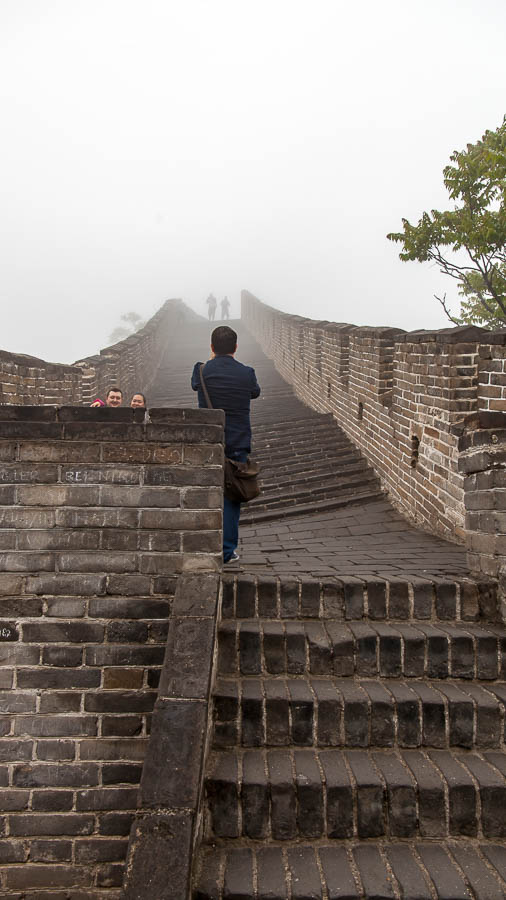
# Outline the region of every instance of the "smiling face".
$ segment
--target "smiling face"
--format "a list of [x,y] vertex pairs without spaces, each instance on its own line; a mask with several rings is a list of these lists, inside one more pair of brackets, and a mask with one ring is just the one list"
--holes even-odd
[[106,405],[110,407],[119,407],[122,402],[122,392],[118,390],[110,390],[107,395],[106,400]]
[[135,393],[132,397],[130,405],[133,408],[145,408],[145,400],[144,396],[140,393]]

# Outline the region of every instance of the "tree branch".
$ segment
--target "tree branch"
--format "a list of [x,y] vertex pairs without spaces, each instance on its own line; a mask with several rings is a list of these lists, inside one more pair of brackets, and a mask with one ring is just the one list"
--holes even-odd
[[439,301],[442,306],[445,313],[449,320],[458,326],[462,324],[461,322],[453,317],[447,307],[446,302],[446,292],[442,299],[436,295],[433,296]]

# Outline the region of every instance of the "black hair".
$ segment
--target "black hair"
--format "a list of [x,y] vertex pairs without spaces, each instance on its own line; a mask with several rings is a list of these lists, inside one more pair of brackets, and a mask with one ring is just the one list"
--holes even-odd
[[106,398],[108,397],[111,392],[113,392],[120,393],[123,398],[123,393],[121,389],[119,387],[115,387],[113,386],[108,389],[106,393]]
[[227,326],[219,326],[213,330],[211,337],[211,344],[213,349],[216,354],[221,355],[231,354],[235,352],[237,345],[237,335],[234,330]]
[[134,396],[141,396],[143,400],[145,406],[147,406],[146,396],[141,392],[139,391],[134,391],[131,398],[130,402],[131,402]]

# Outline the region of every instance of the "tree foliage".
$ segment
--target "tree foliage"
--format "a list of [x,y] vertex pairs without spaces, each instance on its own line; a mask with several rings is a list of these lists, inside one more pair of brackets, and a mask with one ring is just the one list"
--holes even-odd
[[125,314],[121,315],[121,320],[126,324],[117,326],[111,333],[108,340],[112,343],[120,342],[131,334],[141,329],[145,324],[145,320],[137,313],[132,311]]
[[387,234],[388,239],[402,244],[401,260],[433,261],[440,267],[440,271],[456,280],[462,298],[460,316],[452,316],[446,304],[446,296],[438,299],[450,319],[457,324],[477,324],[491,328],[506,327],[506,115],[501,125],[494,131],[486,131],[481,140],[461,151],[454,151],[450,157],[451,163],[443,169],[444,182],[451,200],[456,201],[452,210],[424,212],[417,225],[411,225],[407,219],[402,219],[403,232]]

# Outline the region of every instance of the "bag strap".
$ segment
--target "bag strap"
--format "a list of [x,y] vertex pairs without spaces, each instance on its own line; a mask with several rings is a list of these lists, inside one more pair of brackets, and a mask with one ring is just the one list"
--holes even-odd
[[201,385],[203,390],[207,405],[208,409],[213,409],[213,406],[211,402],[203,374],[204,364],[200,365],[200,377]]

